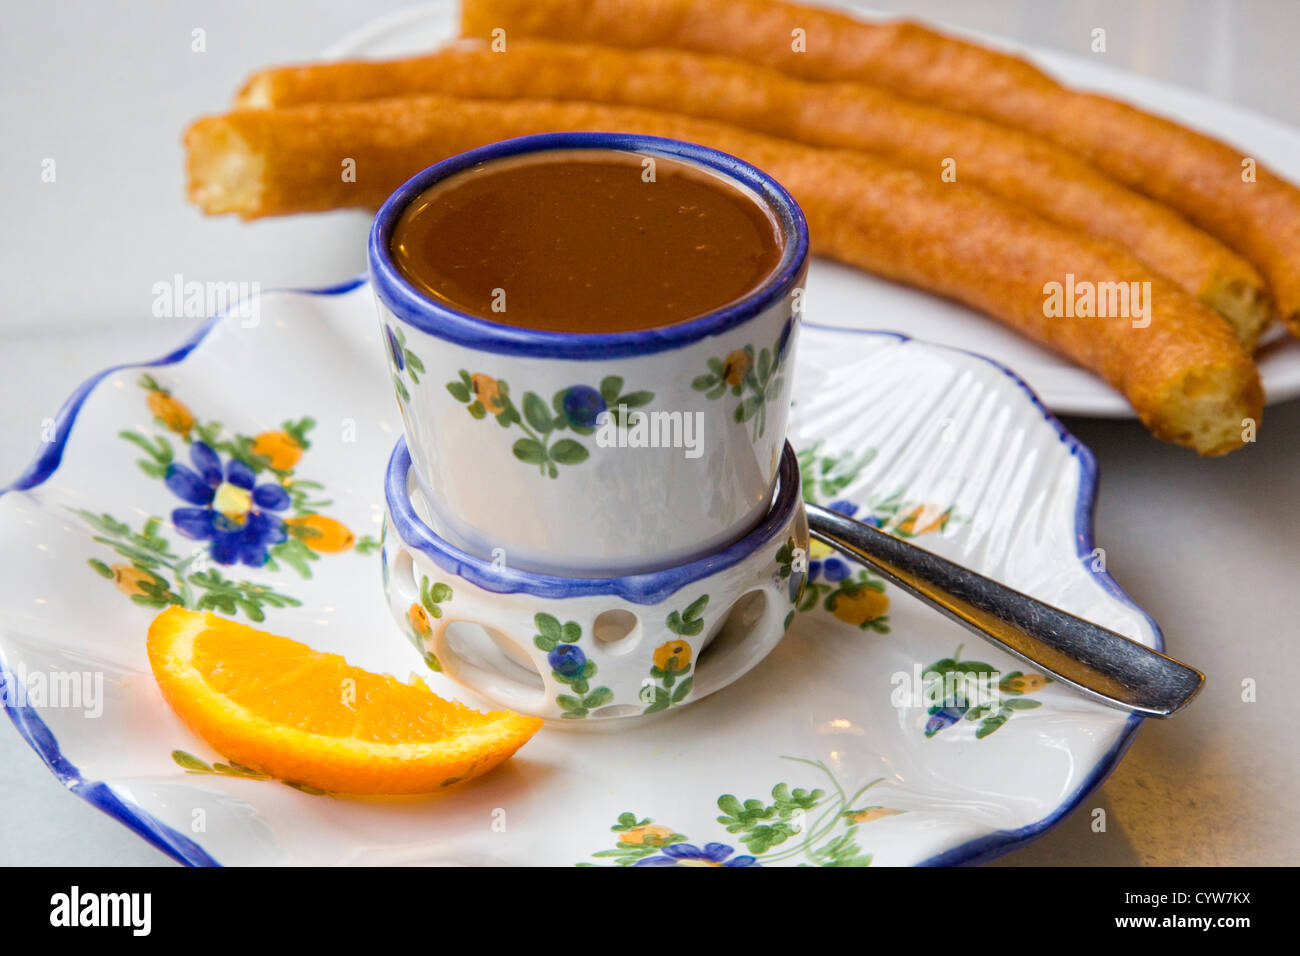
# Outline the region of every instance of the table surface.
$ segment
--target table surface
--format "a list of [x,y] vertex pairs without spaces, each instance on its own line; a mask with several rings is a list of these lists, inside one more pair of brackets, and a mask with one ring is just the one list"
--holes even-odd
[[[322,286],[364,270],[363,250],[325,241],[335,214],[258,224],[205,220],[184,202],[179,130],[201,112],[220,110],[243,75],[269,62],[305,59],[377,15],[408,4],[241,0],[214,5],[191,1],[124,5],[78,2],[7,4],[0,39],[0,109],[7,134],[0,154],[1,262],[10,305],[0,318],[0,482],[17,475],[37,445],[41,424],[80,381],[107,365],[146,358],[188,334],[185,320],[151,318],[152,285],[172,277],[256,280],[265,288]],[[1154,440],[1135,422],[1067,420],[1066,425],[1096,452],[1102,477],[1096,534],[1116,578],[1161,624],[1172,652],[1207,672],[1207,688],[1187,712],[1170,722],[1149,721],[1119,768],[1079,809],[1039,841],[993,865],[1073,865],[1294,864],[1300,861],[1300,747],[1292,735],[1300,709],[1293,689],[1300,680],[1295,574],[1300,565],[1300,453],[1290,443],[1300,431],[1300,401],[1269,408],[1258,443],[1223,460],[1205,461]],[[1105,28],[1109,64],[1190,87],[1300,127],[1295,62],[1300,16],[1291,0],[1095,0],[1088,2],[1029,0],[901,0],[890,8],[1089,57],[1093,29]],[[64,789],[6,721],[0,723],[0,864],[169,865],[169,859]],[[56,182],[41,182],[42,162],[55,159]],[[1107,811],[1105,832],[1092,829],[1097,807]],[[1258,687],[1256,701],[1242,702],[1245,680]],[[193,51],[195,30],[203,30],[204,52]]]

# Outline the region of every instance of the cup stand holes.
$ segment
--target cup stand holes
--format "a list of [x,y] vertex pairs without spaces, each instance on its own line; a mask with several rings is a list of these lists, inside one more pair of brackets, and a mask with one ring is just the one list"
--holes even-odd
[[527,653],[512,640],[501,633],[471,621],[450,621],[445,628],[443,639],[452,659],[443,661],[444,666],[456,672],[472,686],[477,683],[479,674],[497,678],[491,682],[519,685],[520,692],[541,694],[545,690],[542,676]]
[[760,626],[768,610],[769,595],[766,589],[756,589],[741,596],[732,606],[723,622],[716,628],[699,653],[697,663],[697,673],[711,669],[711,665],[718,666],[738,653],[742,653],[746,638]]
[[416,581],[413,557],[406,549],[402,548],[397,552],[389,579],[391,589],[399,599],[404,600],[411,598],[418,599],[419,590]]
[[635,649],[642,636],[641,623],[636,614],[624,609],[609,609],[599,614],[595,619],[592,626],[592,634],[599,648],[612,655],[623,655]]

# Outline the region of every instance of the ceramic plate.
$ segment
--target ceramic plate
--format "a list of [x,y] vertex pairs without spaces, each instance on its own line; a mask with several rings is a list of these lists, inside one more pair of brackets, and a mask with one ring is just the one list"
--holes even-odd
[[[9,557],[0,591],[0,641],[7,712],[54,773],[72,789],[181,861],[198,864],[862,864],[952,863],[990,858],[1036,836],[1079,802],[1113,768],[1140,722],[1045,681],[862,569],[818,551],[791,630],[772,655],[728,689],[649,724],[606,734],[549,726],[499,771],[429,798],[357,799],[310,793],[230,766],[185,729],[160,697],[147,663],[143,637],[158,606],[179,602],[251,621],[376,671],[423,675],[437,692],[483,705],[426,667],[388,615],[379,580],[383,469],[400,429],[369,287],[359,280],[321,293],[266,293],[249,309],[210,321],[195,340],[155,362],[110,370],[87,383],[64,406],[32,466],[0,498],[0,533]],[[1092,458],[1013,375],[983,358],[885,333],[806,329],[800,340],[791,439],[801,458],[808,497],[854,514],[1154,647],[1162,643],[1156,626],[1108,577],[1090,536],[1096,477]],[[173,527],[172,512],[184,505],[163,480],[168,465],[201,439],[224,459],[249,459],[291,490],[291,502],[268,516],[318,530],[314,550],[293,535],[261,566],[227,565]],[[991,682],[964,702],[939,687],[963,673]]]
[[[809,316],[817,323],[846,328],[887,329],[984,354],[1018,372],[1056,414],[1102,417],[1136,417],[1126,399],[1095,375],[1040,347],[994,321],[961,305],[824,260],[814,260],[809,274]],[[1113,95],[1250,150],[1250,154],[1293,181],[1300,182],[1300,132],[1261,115],[1181,88],[1050,50],[1009,44],[1006,40],[936,24],[941,29],[1024,55],[1069,85]],[[326,50],[327,57],[394,57],[424,52],[454,36],[458,29],[458,7],[449,0],[382,17]],[[1300,395],[1300,343],[1275,325],[1264,337],[1256,357],[1269,405]],[[854,7],[853,12],[866,17],[886,17]],[[352,242],[364,242],[364,231],[358,226]]]

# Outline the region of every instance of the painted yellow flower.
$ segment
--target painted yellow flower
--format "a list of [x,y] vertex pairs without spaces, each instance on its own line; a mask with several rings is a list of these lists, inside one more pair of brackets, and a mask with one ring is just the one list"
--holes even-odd
[[497,380],[483,373],[477,373],[471,379],[473,392],[475,396],[491,414],[496,415],[504,411],[504,406],[500,400],[500,387]]
[[1007,681],[1007,689],[1014,693],[1027,694],[1042,689],[1048,682],[1047,678],[1040,674],[1025,674]]
[[295,529],[303,529],[303,533],[297,535],[306,546],[319,553],[337,553],[349,550],[355,542],[355,535],[344,525],[336,520],[320,514],[313,514],[287,519],[286,523]]
[[662,645],[656,649],[653,657],[654,665],[662,671],[677,670],[682,670],[690,664],[692,657],[692,649],[687,642],[680,640],[673,640]]
[[632,828],[622,833],[619,838],[620,842],[633,845],[661,845],[673,835],[674,831],[669,827],[658,825],[649,824]]
[[723,377],[728,385],[737,386],[742,383],[750,367],[751,360],[749,354],[743,349],[737,349],[725,357],[723,365]]
[[115,586],[124,594],[131,596],[143,595],[146,593],[141,584],[151,582],[155,580],[152,574],[128,564],[115,564],[111,566]]
[[902,810],[885,807],[872,807],[860,811],[852,812],[847,815],[850,821],[857,824],[863,824],[906,812]]
[[180,435],[187,435],[195,424],[195,419],[187,406],[162,389],[149,392],[147,399],[148,407],[154,416],[161,420],[168,429]]
[[829,556],[834,553],[834,549],[825,543],[815,539],[811,539],[809,543],[808,555],[811,560],[820,560]]
[[408,611],[408,618],[417,635],[424,639],[431,635],[431,626],[428,614],[424,608],[418,603],[412,603]]
[[293,468],[301,458],[303,449],[293,437],[284,431],[268,431],[255,436],[251,449],[255,455],[266,458],[271,468],[281,471],[287,471]]
[[917,505],[905,512],[902,519],[896,526],[896,530],[903,534],[922,535],[942,531],[946,526],[950,517],[950,510],[936,511],[935,506]]
[[870,587],[863,586],[852,590],[847,590],[833,595],[831,610],[835,617],[845,622],[859,627],[886,614],[889,608],[889,599],[887,595]]

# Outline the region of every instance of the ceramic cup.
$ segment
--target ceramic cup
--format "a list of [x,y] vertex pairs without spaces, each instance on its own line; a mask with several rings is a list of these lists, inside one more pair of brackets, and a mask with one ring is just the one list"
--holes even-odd
[[[788,193],[768,175],[724,153],[669,139],[610,133],[558,133],[507,140],[448,159],[414,176],[387,200],[374,221],[369,243],[369,267],[410,454],[438,532],[473,554],[537,572],[585,575],[624,574],[675,566],[735,541],[761,521],[771,500],[784,443],[808,246],[805,218]],[[705,168],[754,195],[769,208],[782,234],[784,254],[774,273],[743,299],[694,320],[649,330],[603,334],[550,333],[489,322],[425,298],[404,279],[390,255],[391,232],[405,207],[433,184],[473,166],[526,153],[574,149],[623,151],[646,157],[668,157]],[[608,417],[622,406],[627,428],[608,428]]]
[[758,525],[740,540],[702,558],[661,571],[621,577],[557,577],[500,567],[459,549],[436,534],[425,519],[406,441],[401,439],[390,460],[385,485],[387,512],[382,553],[384,585],[391,611],[428,666],[504,708],[573,725],[618,721],[611,727],[687,705],[734,682],[774,650],[794,616],[795,602],[806,575],[808,539],[796,456],[787,444],[783,448],[776,491]]

